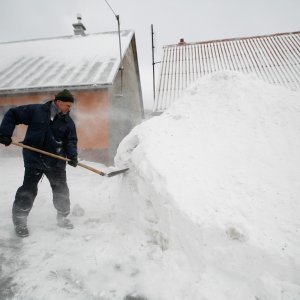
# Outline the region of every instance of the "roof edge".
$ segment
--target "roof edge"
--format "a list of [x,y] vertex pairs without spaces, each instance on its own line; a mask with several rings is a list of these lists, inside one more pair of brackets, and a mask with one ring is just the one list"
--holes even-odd
[[171,47],[175,47],[179,46],[179,47],[191,45],[200,44],[204,44],[229,41],[241,40],[257,38],[261,38],[279,36],[285,35],[300,34],[300,31],[294,31],[292,32],[287,32],[281,33],[269,34],[254,36],[242,37],[232,38],[220,39],[212,40],[197,42],[193,42],[189,43],[185,42],[185,43],[180,45],[176,44],[172,44],[163,46],[163,48]]
[[[118,34],[118,31],[105,31],[107,32],[102,32],[90,33],[83,36],[73,35],[58,36],[54,37],[35,38],[22,40],[8,41],[4,42],[0,42],[0,45],[7,44],[19,43],[28,42],[40,41],[47,40],[61,39],[70,38],[75,38],[86,37],[94,35],[106,34],[110,34],[114,33]],[[132,29],[124,29],[120,31],[122,32],[120,33],[129,31],[129,32],[133,33],[135,31]]]
[[40,88],[34,87],[30,88],[10,89],[0,89],[0,95],[10,95],[28,93],[33,93],[46,92],[57,91],[61,89],[69,89],[74,91],[77,90],[103,89],[108,88],[112,85],[112,83],[108,83],[106,84],[100,84],[80,85],[71,85],[59,86],[39,87]]

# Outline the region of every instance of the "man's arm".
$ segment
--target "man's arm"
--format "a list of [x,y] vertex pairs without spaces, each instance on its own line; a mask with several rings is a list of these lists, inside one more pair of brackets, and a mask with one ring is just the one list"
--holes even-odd
[[22,124],[29,125],[31,118],[33,109],[33,105],[24,105],[26,106],[21,106],[9,109],[7,113],[5,114],[1,124],[0,127],[0,134],[3,136],[7,137],[11,137],[15,128],[16,125]]
[[77,145],[78,140],[76,130],[75,124],[73,123],[71,127],[67,137],[66,150],[67,157],[72,160],[71,161],[67,163],[74,167],[76,167],[78,162],[78,158]]

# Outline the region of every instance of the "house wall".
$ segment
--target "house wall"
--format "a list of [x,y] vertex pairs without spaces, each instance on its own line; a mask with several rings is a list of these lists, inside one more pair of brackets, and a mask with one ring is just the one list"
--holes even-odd
[[[74,107],[71,114],[76,125],[78,137],[78,145],[80,158],[90,160],[106,163],[108,162],[108,147],[109,143],[108,136],[108,93],[107,89],[102,89],[100,90],[72,91],[76,99]],[[36,103],[43,103],[48,100],[53,99],[56,92],[41,92],[37,93],[27,93],[15,95],[0,95],[0,121],[2,118],[1,114],[5,113],[10,107]],[[14,134],[14,139],[17,141],[23,141],[27,126],[20,125],[16,127]]]
[[80,151],[80,157],[89,160],[100,162],[104,164],[108,162],[108,150],[109,144],[108,133],[108,91],[106,88],[101,90],[77,91],[74,93],[76,97],[76,103],[74,111],[74,120],[76,124],[79,142],[78,143]]
[[134,36],[123,60],[123,72],[119,71],[109,92],[109,99],[110,97],[108,113],[109,111],[109,159],[110,163],[113,163],[113,159],[116,153],[118,146],[121,141],[132,129],[134,127],[142,121],[144,114],[142,95],[140,81],[135,39]]

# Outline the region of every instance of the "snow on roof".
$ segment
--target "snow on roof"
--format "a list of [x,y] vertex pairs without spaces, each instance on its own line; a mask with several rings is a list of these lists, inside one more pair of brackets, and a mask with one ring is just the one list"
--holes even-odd
[[155,112],[162,112],[171,105],[171,103],[179,97],[184,89],[190,84],[201,77],[216,71],[225,70],[239,71],[245,73],[254,73],[260,78],[272,84],[284,86],[293,90],[300,90],[300,32],[293,32],[262,36],[231,39],[210,41],[197,43],[186,43],[182,42],[177,45],[171,45],[165,46],[161,68],[161,72],[153,110]]
[[[6,92],[46,88],[52,88],[72,86],[100,86],[112,84],[120,65],[120,57],[118,32],[108,32],[104,33],[98,33],[81,36],[70,36],[3,43],[0,43],[0,92]],[[121,32],[122,57],[128,48],[134,33],[132,30],[125,30]]]

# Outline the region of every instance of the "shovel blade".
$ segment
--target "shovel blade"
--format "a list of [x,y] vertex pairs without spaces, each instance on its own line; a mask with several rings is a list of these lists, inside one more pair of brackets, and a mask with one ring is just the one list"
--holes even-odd
[[116,175],[121,174],[129,170],[129,168],[126,168],[122,169],[110,172],[105,175],[108,177],[112,177]]

